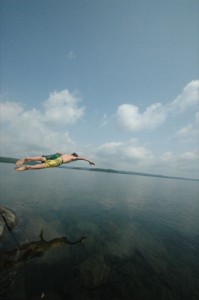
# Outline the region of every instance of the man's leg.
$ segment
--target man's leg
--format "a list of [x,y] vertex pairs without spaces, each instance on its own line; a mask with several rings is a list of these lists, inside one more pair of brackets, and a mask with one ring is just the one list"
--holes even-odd
[[42,164],[32,165],[34,166],[27,165],[16,168],[15,167],[16,171],[17,171],[19,172],[27,170],[36,170],[46,168],[46,166],[43,162]]
[[21,159],[16,162],[16,166],[18,166],[24,163],[25,162],[35,161],[39,161],[44,162],[46,160],[45,157],[39,156],[35,157],[26,157]]

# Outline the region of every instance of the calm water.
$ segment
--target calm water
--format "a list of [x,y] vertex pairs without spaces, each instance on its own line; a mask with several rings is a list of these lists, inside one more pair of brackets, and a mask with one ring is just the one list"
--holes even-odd
[[[0,244],[1,258],[8,251],[17,247],[16,243],[30,247],[31,243],[37,241],[41,257],[36,257],[28,252],[20,263],[1,270],[1,299],[15,300],[20,299],[111,299],[146,300],[199,299],[199,187],[198,182],[127,175],[70,170],[63,167],[49,170],[32,171],[20,173],[14,172],[14,164],[1,164],[1,204],[15,211],[18,218],[18,223],[13,233],[14,237],[9,233]],[[82,242],[73,245],[61,243],[61,237],[67,237],[69,241],[77,241],[83,236],[87,236]],[[45,241],[51,241],[56,238],[52,243],[42,243],[40,236],[42,230]],[[11,258],[15,263],[20,255],[19,251]]]

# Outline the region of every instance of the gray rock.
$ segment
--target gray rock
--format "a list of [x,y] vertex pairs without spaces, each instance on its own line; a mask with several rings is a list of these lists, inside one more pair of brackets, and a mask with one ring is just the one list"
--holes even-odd
[[11,230],[15,226],[16,222],[16,217],[15,213],[11,210],[1,205],[0,206],[0,239],[6,231],[6,229]]

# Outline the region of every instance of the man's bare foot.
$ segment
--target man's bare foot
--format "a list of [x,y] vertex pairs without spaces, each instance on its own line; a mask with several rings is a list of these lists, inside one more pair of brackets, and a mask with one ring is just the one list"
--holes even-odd
[[16,162],[16,166],[22,165],[25,161],[25,158],[23,158],[21,159]]
[[23,171],[27,169],[26,166],[22,166],[20,167],[16,167],[15,170],[19,172]]

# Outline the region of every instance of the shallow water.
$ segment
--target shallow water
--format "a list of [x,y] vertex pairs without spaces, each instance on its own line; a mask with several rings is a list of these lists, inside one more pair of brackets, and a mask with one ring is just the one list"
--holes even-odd
[[43,239],[50,241],[55,238],[67,237],[71,241],[76,241],[83,236],[87,238],[74,245],[66,243],[55,248],[53,243],[51,248],[39,243],[40,251],[40,257],[36,257],[26,254],[23,261],[16,265],[19,255],[19,251],[14,257],[12,266],[1,268],[1,299],[122,299],[170,299],[199,299],[199,182],[117,174],[91,172],[67,169],[63,167],[54,169],[18,173],[14,171],[14,164],[1,164],[1,204],[15,211],[18,218],[18,223],[12,234],[7,233],[0,245],[1,257],[8,251],[17,247],[13,234],[19,245],[28,245],[32,242],[41,240],[39,235],[43,229]]

